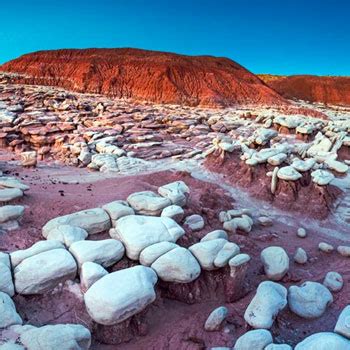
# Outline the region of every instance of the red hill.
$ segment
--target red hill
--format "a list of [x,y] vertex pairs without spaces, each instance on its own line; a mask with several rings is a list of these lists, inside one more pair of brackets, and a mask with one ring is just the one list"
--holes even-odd
[[0,66],[0,71],[18,73],[22,75],[14,80],[19,83],[56,86],[76,91],[103,94],[120,98],[128,98],[164,103],[183,104],[193,106],[226,106],[238,104],[264,104],[268,105],[285,103],[284,99],[261,81],[258,77],[230,59],[207,56],[187,56],[170,53],[132,49],[93,49],[75,50],[65,50],[43,51],[27,54]]
[[283,96],[289,99],[299,99],[314,102],[320,102],[328,104],[345,105],[350,105],[350,77],[338,77],[318,76],[306,75],[284,76],[260,75],[260,78],[264,80],[268,85]]

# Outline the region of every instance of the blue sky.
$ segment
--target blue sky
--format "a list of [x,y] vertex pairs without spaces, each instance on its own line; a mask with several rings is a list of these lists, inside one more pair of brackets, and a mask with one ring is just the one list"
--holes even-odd
[[291,74],[350,75],[350,0],[212,0],[173,0],[113,0],[62,0],[58,1],[40,0],[0,0],[1,23],[0,28],[0,64],[26,53],[45,49],[103,47],[132,47],[175,52],[192,55],[203,54],[229,57],[256,73]]

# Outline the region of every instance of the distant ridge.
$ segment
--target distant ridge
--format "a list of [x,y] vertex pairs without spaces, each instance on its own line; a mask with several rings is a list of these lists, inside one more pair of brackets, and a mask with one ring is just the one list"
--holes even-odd
[[277,92],[286,98],[291,99],[298,99],[313,102],[320,102],[328,104],[343,105],[350,105],[350,77],[340,77],[305,75],[281,76],[263,74],[258,76],[267,84]]
[[73,91],[103,94],[115,97],[151,101],[157,103],[165,103],[182,104],[192,106],[203,106],[216,107],[247,104],[276,105],[287,103],[283,98],[264,83],[259,78],[237,63],[227,58],[221,58],[209,56],[188,56],[170,53],[127,48],[119,49],[71,49],[48,51],[41,51],[24,55],[1,66],[0,71],[21,74],[14,82],[39,85],[59,86]]

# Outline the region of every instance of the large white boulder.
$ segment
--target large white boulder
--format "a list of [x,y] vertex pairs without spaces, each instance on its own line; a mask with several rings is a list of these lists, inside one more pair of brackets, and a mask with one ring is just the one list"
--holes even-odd
[[347,305],[342,311],[338,318],[334,331],[335,332],[349,339],[350,339],[350,305]]
[[111,228],[111,220],[109,216],[106,211],[100,208],[93,209],[89,209],[77,212],[63,216],[55,218],[51,220],[43,227],[42,232],[43,236],[46,238],[51,230],[61,225],[67,225],[76,226],[81,228],[87,231],[89,235],[98,233],[106,231]]
[[48,325],[37,328],[33,328],[22,333],[20,337],[21,343],[29,350],[86,350],[90,348],[91,342],[91,334],[89,330],[82,325],[72,324],[59,324],[57,325]]
[[254,328],[258,328],[269,329],[271,328],[275,319],[279,312],[285,308],[287,304],[287,289],[283,286],[274,282],[268,281],[264,281],[258,286],[256,294],[248,306],[245,312],[244,316],[245,320],[248,324]]
[[101,207],[109,214],[109,215],[111,219],[112,225],[114,227],[117,220],[122,217],[129,215],[133,215],[135,214],[134,209],[129,206],[127,202],[122,200],[112,202],[108,203]]
[[23,215],[24,211],[24,207],[19,205],[5,205],[7,206],[0,207],[0,224],[12,220],[16,220],[20,218]]
[[23,196],[23,191],[17,188],[7,188],[3,189],[0,189],[0,202],[8,202],[14,200]]
[[261,260],[264,266],[264,271],[268,278],[274,281],[278,281],[282,279],[289,269],[289,258],[287,254],[283,248],[276,246],[271,246],[264,249],[261,253]]
[[114,239],[107,239],[105,240],[92,241],[88,240],[80,241],[74,243],[70,246],[69,250],[76,260],[79,268],[86,262],[94,262],[103,266],[104,267],[108,267],[114,264],[120,260],[123,256],[125,251],[123,244],[119,241]]
[[228,240],[222,239],[212,239],[214,240],[203,241],[195,244],[189,247],[189,249],[199,262],[201,266],[204,270],[212,270],[218,268],[214,264],[214,262],[222,248],[224,247]]
[[14,268],[14,280],[16,292],[20,294],[42,294],[54,288],[60,283],[70,279],[74,279],[77,271],[77,266],[75,261],[71,254],[66,249],[55,249],[46,251],[30,257],[24,260]]
[[296,345],[295,350],[350,350],[350,341],[347,339],[335,333],[327,332],[319,332],[321,333],[316,333],[306,338],[301,342]]
[[121,270],[108,274],[93,284],[84,295],[85,304],[88,312],[94,321],[100,324],[107,325],[111,325],[119,323],[138,313],[155,300],[156,296],[154,286],[157,281],[157,276],[153,269],[141,265]]
[[14,286],[12,278],[11,268],[7,265],[4,263],[0,261],[0,291],[8,294],[11,298],[14,294]]
[[163,209],[168,206],[172,204],[170,200],[166,198],[162,197],[151,191],[142,191],[144,192],[139,192],[131,194],[127,199],[127,201],[131,207],[135,210],[136,213],[144,215],[151,215],[155,216],[160,215]]
[[125,247],[127,256],[133,260],[138,260],[142,250],[149,246],[163,241],[176,242],[185,232],[175,221],[170,218],[164,217],[153,217],[149,216],[130,215],[121,218],[117,220],[115,229],[110,230],[111,237],[122,241]]
[[180,247],[176,244],[171,242],[165,241],[164,242],[160,242],[149,246],[147,247],[143,250],[142,251],[140,255],[140,263],[145,266],[151,266],[158,258],[171,250],[176,249],[174,248]]
[[11,263],[13,268],[14,268],[18,265],[24,260],[40,253],[51,250],[56,249],[64,249],[64,245],[59,241],[55,240],[45,241],[39,241],[28,248],[23,250],[18,250],[11,253],[10,254]]
[[264,329],[258,329],[260,330],[255,330],[249,331],[244,334],[240,337],[237,340],[234,346],[233,350],[264,350],[266,346],[272,343],[273,341],[272,336],[270,332]]
[[182,181],[176,181],[165,185],[158,188],[158,193],[162,196],[170,200],[172,204],[174,204],[182,207],[182,206],[186,205],[187,198],[190,192],[190,191],[187,185]]
[[296,286],[290,286],[288,293],[288,301],[290,310],[299,316],[307,319],[316,318],[322,316],[326,309],[328,305],[333,302],[333,297],[329,290],[323,285],[319,283],[315,282],[308,282],[303,283],[300,287]]
[[179,283],[187,283],[191,282],[197,278],[200,274],[201,270],[200,266],[197,261],[188,249],[182,247],[178,247],[171,250],[166,253],[158,258],[151,266],[156,272],[159,278],[165,281]]
[[5,328],[9,326],[18,324],[20,325],[22,324],[22,320],[20,316],[18,314],[14,303],[8,294],[1,292],[0,293],[0,329]]
[[66,247],[70,247],[74,242],[85,240],[88,236],[88,235],[87,231],[79,227],[68,225],[59,225],[50,231],[47,236],[47,240],[57,240],[63,243]]

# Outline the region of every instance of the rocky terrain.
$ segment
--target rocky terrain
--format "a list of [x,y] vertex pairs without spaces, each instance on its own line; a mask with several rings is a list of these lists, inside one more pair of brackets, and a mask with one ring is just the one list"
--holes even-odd
[[174,103],[195,106],[226,106],[258,103],[268,105],[288,103],[282,97],[267,86],[257,77],[246,69],[230,59],[207,56],[187,56],[170,53],[132,49],[90,49],[88,50],[68,50],[44,51],[28,54],[0,66],[0,71],[15,73],[10,80],[14,82],[55,86],[61,87],[79,92],[98,93],[120,98],[144,100],[160,103]]
[[288,99],[295,99],[313,102],[320,102],[325,104],[342,105],[350,106],[350,77],[340,77],[320,76],[304,75],[282,76],[267,75],[258,75],[264,82],[281,95]]
[[155,349],[314,350],[350,350],[349,264],[350,192],[349,172],[350,158],[350,109],[303,103],[285,103],[266,106],[258,104],[213,109],[117,99],[97,94],[80,94],[55,87],[15,84],[13,76],[7,73],[0,76],[0,298],[0,350],[85,349]]

